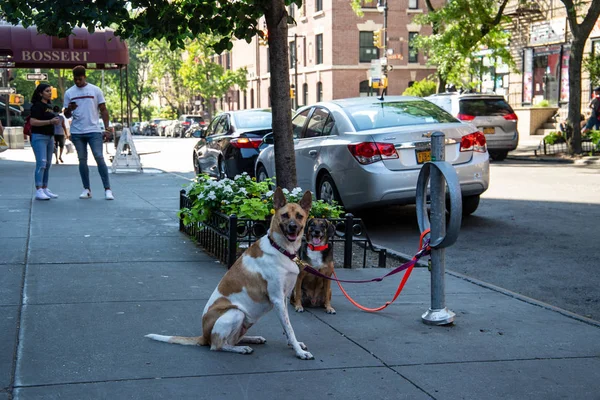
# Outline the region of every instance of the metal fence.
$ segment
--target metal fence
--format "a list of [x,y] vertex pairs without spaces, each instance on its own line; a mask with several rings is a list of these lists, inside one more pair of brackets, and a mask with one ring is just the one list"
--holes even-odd
[[[195,239],[198,244],[208,253],[217,258],[229,268],[233,265],[239,254],[257,240],[266,234],[271,221],[260,221],[238,218],[234,215],[226,215],[214,211],[207,220],[201,223],[193,223],[185,225],[181,218],[179,227],[180,231],[185,233]],[[364,224],[360,218],[356,218],[351,214],[346,214],[344,218],[328,219],[336,228],[336,234],[328,241],[333,245],[343,246],[343,268],[352,268],[354,245],[358,245],[362,250],[362,268],[366,266],[368,251],[378,254],[378,267],[386,267],[387,250],[374,246],[369,237]],[[193,202],[186,194],[185,190],[180,191],[180,208],[192,208]]]
[[[539,150],[535,151],[536,156],[538,151],[543,152],[543,155],[550,155],[555,154],[568,153],[569,150],[566,141],[560,142],[561,143],[547,144],[543,139],[539,146]],[[600,151],[600,149],[596,146],[588,139],[583,139],[581,143],[583,153],[584,152],[595,152]]]

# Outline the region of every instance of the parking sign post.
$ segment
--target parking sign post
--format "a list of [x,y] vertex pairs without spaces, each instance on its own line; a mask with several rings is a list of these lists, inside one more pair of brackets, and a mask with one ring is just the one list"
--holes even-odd
[[[445,325],[453,323],[455,315],[452,311],[448,310],[445,303],[445,248],[453,244],[457,238],[462,217],[462,200],[458,176],[452,165],[445,161],[445,134],[439,131],[431,133],[431,162],[424,163],[418,178],[416,194],[417,217],[421,233],[430,228],[431,266],[431,305],[428,311],[422,315],[422,320],[425,324],[434,325]],[[446,200],[448,196],[450,201],[450,216],[448,226],[446,226]],[[427,195],[428,181],[429,185],[430,208],[431,220],[427,215]]]

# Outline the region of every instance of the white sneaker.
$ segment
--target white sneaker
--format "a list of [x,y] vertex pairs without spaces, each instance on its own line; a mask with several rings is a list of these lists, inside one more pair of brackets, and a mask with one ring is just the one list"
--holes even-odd
[[45,193],[44,189],[40,188],[41,189],[37,189],[36,192],[35,199],[40,200],[50,200],[50,197]]
[[59,196],[50,191],[48,188],[44,188],[46,189],[43,189],[44,193],[49,197],[53,199],[58,198]]
[[105,199],[108,200],[114,200],[114,196],[112,192],[112,190],[108,189],[106,190],[105,191]]
[[79,198],[82,199],[90,199],[92,197],[91,192],[89,189],[84,189],[84,191],[80,194]]

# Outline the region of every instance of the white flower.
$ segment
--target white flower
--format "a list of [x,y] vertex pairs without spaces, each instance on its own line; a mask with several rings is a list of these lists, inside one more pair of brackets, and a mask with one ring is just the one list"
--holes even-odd
[[242,175],[239,175],[239,174],[235,176],[234,179],[235,180],[241,179],[242,177]]
[[229,186],[225,186],[227,187],[224,187],[223,192],[226,193],[233,193],[233,189]]
[[244,188],[240,188],[239,191],[241,194],[246,195],[247,195],[247,190]]
[[290,193],[288,189],[284,188],[282,190],[285,195],[286,193],[286,195]]
[[210,200],[214,200],[216,199],[216,195],[214,191],[211,191],[207,196],[208,199]]
[[225,204],[229,204],[231,202],[227,200],[223,200],[224,205]]
[[272,191],[268,191],[266,194],[267,197],[269,197],[273,196],[274,192]]
[[300,194],[302,191],[303,190],[299,187],[297,187],[293,189],[291,193],[295,196]]

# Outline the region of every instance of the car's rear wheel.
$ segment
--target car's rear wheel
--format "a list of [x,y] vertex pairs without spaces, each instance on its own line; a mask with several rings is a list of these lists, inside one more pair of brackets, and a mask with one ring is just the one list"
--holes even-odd
[[321,177],[318,187],[317,199],[322,200],[330,203],[333,201],[337,202],[338,204],[342,204],[340,196],[335,184],[332,178],[329,174],[326,174]]
[[490,158],[494,161],[501,161],[505,160],[508,154],[508,151],[491,151],[489,152]]
[[462,199],[462,215],[464,216],[468,216],[475,212],[477,210],[480,200],[480,195],[475,195],[471,196],[464,196]]
[[269,178],[266,169],[263,165],[260,165],[257,170],[256,174],[256,178],[258,182],[262,182]]

